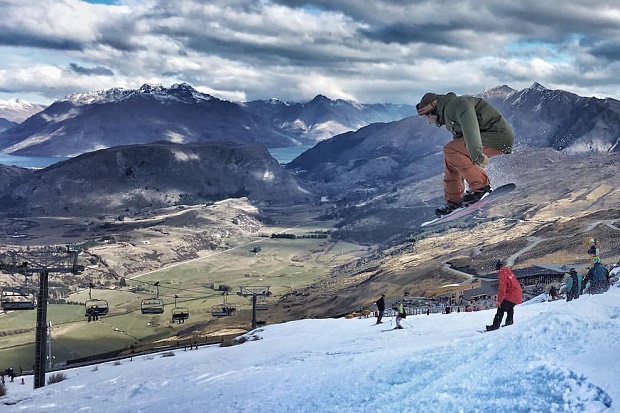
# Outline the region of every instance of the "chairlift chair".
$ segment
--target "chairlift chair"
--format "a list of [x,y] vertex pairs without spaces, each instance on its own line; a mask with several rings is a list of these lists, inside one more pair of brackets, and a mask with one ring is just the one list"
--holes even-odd
[[89,315],[89,310],[92,309],[90,313],[91,316],[103,316],[107,315],[109,310],[109,306],[107,301],[102,299],[90,299],[85,302],[85,316],[88,317]]
[[227,300],[228,296],[228,292],[226,290],[223,294],[223,303],[220,305],[216,305],[212,306],[211,311],[212,316],[217,317],[222,317],[231,316],[236,313],[236,309],[235,305],[228,304]]
[[216,305],[212,306],[211,311],[212,316],[217,317],[222,317],[231,316],[235,314],[236,312],[236,307],[233,305],[227,304],[223,304],[221,305]]
[[141,303],[141,314],[162,314],[164,311],[164,303],[162,299],[156,298],[151,298],[147,299],[143,299]]
[[189,309],[186,307],[175,307],[172,311],[172,322],[179,322],[179,323],[183,322],[189,318]]
[[2,290],[0,297],[0,305],[4,311],[15,310],[28,310],[35,309],[37,305],[35,293],[31,290],[22,288],[7,287]]

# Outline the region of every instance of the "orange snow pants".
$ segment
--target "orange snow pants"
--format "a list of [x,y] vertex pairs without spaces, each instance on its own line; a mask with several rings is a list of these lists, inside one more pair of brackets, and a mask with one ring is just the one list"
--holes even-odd
[[[452,140],[443,147],[444,159],[444,195],[446,201],[451,201],[456,203],[460,202],[464,194],[465,188],[464,181],[467,182],[469,190],[475,190],[491,184],[488,176],[483,168],[473,163],[469,156],[464,137],[460,137]],[[504,153],[491,147],[483,146],[483,153],[490,158],[494,156],[503,154]]]

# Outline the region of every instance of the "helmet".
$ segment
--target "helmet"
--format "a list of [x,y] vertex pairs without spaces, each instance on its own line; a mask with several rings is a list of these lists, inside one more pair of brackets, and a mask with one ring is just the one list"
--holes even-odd
[[500,268],[503,264],[501,260],[498,259],[495,264],[495,266],[496,270],[500,269]]
[[595,257],[593,260],[594,263],[600,263],[601,261],[602,260],[598,257]]
[[577,274],[577,272],[575,268],[570,268],[569,273],[569,274],[573,275]]

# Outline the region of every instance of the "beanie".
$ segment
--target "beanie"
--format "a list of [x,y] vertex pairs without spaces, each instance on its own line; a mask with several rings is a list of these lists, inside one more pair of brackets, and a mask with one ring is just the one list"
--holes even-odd
[[419,115],[424,115],[432,111],[436,106],[437,94],[430,92],[424,95],[421,100],[416,106],[417,111]]

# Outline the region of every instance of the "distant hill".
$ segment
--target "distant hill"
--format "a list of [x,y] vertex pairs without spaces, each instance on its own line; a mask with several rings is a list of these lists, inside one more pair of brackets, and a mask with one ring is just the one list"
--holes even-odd
[[255,101],[247,102],[244,106],[252,112],[268,119],[283,130],[307,144],[312,144],[345,132],[357,130],[371,123],[395,121],[410,116],[414,110],[413,105],[395,104],[361,104],[340,99],[332,100],[325,96],[319,95],[307,103],[300,103],[286,102],[275,99],[264,101]]
[[13,122],[6,120],[8,119],[0,118],[0,133],[2,132],[18,125],[18,123]]
[[55,102],[43,111],[12,128],[0,133],[0,150],[14,155],[31,156],[58,156],[71,157],[87,152],[116,146],[164,141],[179,143],[198,143],[220,141],[228,141],[244,144],[261,143],[271,148],[309,145],[347,130],[356,130],[363,126],[379,120],[396,120],[413,111],[405,105],[363,105],[339,100],[333,101],[321,95],[306,104],[291,104],[278,101],[258,101],[241,104],[222,100],[197,91],[187,84],[176,84],[169,87],[147,85],[135,90],[117,88],[101,91],[76,94]]
[[87,153],[38,171],[0,166],[0,212],[8,216],[49,215],[92,216],[98,214],[128,214],[143,213],[148,210],[180,204],[196,204],[213,202],[228,198],[248,197],[253,202],[282,204],[307,201],[313,197],[297,184],[296,180],[273,159],[263,145],[242,145],[231,143],[207,143],[182,145],[168,142],[123,146]]

